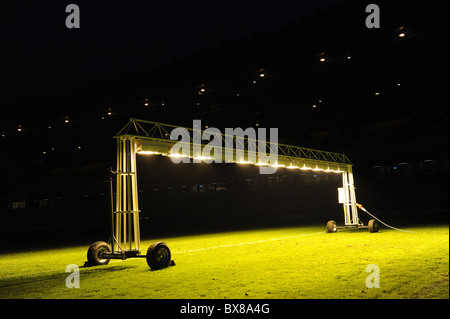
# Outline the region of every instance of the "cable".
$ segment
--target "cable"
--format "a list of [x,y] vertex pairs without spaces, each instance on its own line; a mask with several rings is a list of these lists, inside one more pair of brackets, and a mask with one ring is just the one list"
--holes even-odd
[[405,232],[411,233],[415,233],[413,231],[409,231],[397,228],[396,228],[385,223],[370,213],[360,204],[356,204],[358,208],[359,208],[378,221],[389,228],[393,229],[394,230]]

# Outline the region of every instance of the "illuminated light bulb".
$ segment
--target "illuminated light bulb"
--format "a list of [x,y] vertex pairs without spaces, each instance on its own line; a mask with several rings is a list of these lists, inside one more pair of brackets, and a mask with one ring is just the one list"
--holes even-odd
[[402,37],[406,36],[405,35],[405,33],[401,33],[397,36]]
[[320,61],[320,62],[324,62],[325,60],[325,58],[321,58]]
[[189,155],[182,154],[176,153],[174,154],[169,154],[166,156],[171,157],[177,158],[184,157],[189,157]]
[[258,76],[263,77],[265,76],[264,73],[262,73]]
[[147,106],[150,104],[148,103],[143,104],[146,106]]
[[205,92],[205,89],[203,88],[199,90],[202,92]]
[[306,170],[312,170],[312,168],[306,166],[306,164],[304,164],[304,166],[299,169]]
[[260,166],[269,166],[269,164],[267,163],[257,162],[259,163],[255,163],[255,165]]
[[249,161],[240,160],[240,161],[235,162],[238,164],[253,164]]
[[311,107],[316,108],[318,106],[315,104]]
[[291,169],[297,169],[301,167],[297,166],[291,164],[291,165],[286,168]]
[[211,160],[214,158],[202,156],[197,156],[192,159],[201,160]]
[[378,92],[376,92],[375,95],[377,96],[381,93]]
[[285,165],[281,164],[277,164],[279,163],[272,165],[271,166],[271,167],[275,167],[276,168],[281,167],[285,167]]
[[46,153],[44,150],[43,152],[44,156]]
[[138,154],[149,155],[155,155],[159,154],[158,152],[148,151],[141,151],[137,152]]

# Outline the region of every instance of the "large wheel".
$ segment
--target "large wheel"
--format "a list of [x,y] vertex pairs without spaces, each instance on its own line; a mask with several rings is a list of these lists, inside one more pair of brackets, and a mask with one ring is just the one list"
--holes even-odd
[[163,242],[155,242],[148,248],[146,258],[148,264],[151,269],[155,270],[168,267],[171,263],[171,252],[168,246]]
[[89,248],[87,253],[88,265],[90,266],[105,265],[109,263],[110,259],[103,258],[101,257],[101,253],[106,252],[111,252],[111,250],[107,243],[102,241],[97,241],[92,244]]
[[329,233],[333,233],[337,232],[337,226],[335,221],[333,220],[329,220],[331,221],[328,221],[326,228],[327,229],[326,232]]
[[378,232],[379,227],[378,223],[375,219],[371,219],[370,221],[369,219],[368,226],[369,232],[372,233]]

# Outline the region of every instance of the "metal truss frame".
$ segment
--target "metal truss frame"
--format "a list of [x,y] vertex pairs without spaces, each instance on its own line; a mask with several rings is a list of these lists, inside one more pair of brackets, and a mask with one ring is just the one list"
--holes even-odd
[[[115,206],[112,210],[112,231],[111,244],[114,253],[125,254],[137,254],[140,250],[139,211],[137,176],[136,154],[142,153],[168,155],[173,145],[179,141],[170,140],[170,134],[173,129],[180,128],[192,133],[185,137],[189,142],[189,147],[193,148],[196,141],[202,141],[201,137],[204,130],[184,127],[132,118],[116,135],[117,143],[116,196]],[[358,216],[354,182],[352,168],[352,164],[347,156],[343,154],[269,142],[262,142],[249,138],[240,138],[220,133],[223,142],[222,151],[232,150],[233,145],[229,145],[231,137],[236,147],[240,146],[247,156],[253,152],[269,153],[268,151],[276,152],[278,159],[278,167],[296,168],[300,169],[338,173],[342,174],[344,196],[343,203],[345,226],[361,226]],[[235,157],[233,162],[240,163],[239,159]],[[258,165],[258,163],[247,162],[245,163]],[[207,144],[201,143],[201,149]]]

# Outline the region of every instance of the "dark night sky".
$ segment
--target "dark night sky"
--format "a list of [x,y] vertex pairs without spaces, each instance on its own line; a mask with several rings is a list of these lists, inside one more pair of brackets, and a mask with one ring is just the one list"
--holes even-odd
[[[370,0],[248,1],[81,1],[34,1],[18,0],[1,4],[0,10],[0,164],[7,169],[0,171],[0,214],[12,200],[27,200],[34,205],[43,198],[64,199],[57,204],[74,211],[61,216],[67,218],[82,211],[96,219],[107,205],[89,201],[105,191],[105,174],[116,158],[114,135],[132,117],[188,126],[194,118],[211,127],[249,127],[256,125],[280,128],[280,143],[346,153],[355,165],[357,173],[358,196],[379,211],[390,211],[397,208],[428,213],[432,209],[448,209],[448,9],[448,1],[426,2],[410,0],[377,2],[382,8],[380,30],[366,28],[364,6]],[[149,166],[148,181],[140,185],[147,191],[157,187],[162,192],[161,211],[166,211],[168,188],[228,181],[247,184],[247,172],[239,171],[235,176],[221,170],[216,177],[207,172],[183,176],[161,166]],[[67,29],[65,7],[71,3],[79,5],[81,13],[81,29]],[[38,206],[27,211],[30,225],[35,223],[34,212],[48,214]],[[334,208],[322,210],[330,213],[336,206],[334,195],[322,203]],[[273,200],[293,204],[286,211],[299,209],[296,201]],[[203,207],[209,201],[200,196],[196,205]],[[12,225],[21,215],[7,214]],[[197,93],[201,85],[208,87],[205,95]],[[265,187],[266,180],[258,179],[259,190]],[[407,35],[402,38],[398,32],[404,28]],[[263,68],[266,75],[261,80],[259,73]],[[318,61],[324,54],[327,58],[325,63]]]
[[[2,71],[1,104],[36,97],[42,97],[63,92],[91,81],[101,80],[108,73],[118,74],[138,68],[171,61],[175,57],[206,47],[215,41],[225,41],[229,38],[238,38],[255,30],[267,29],[271,30],[286,26],[289,21],[299,21],[301,17],[313,14],[316,9],[326,9],[329,3],[340,4],[338,0],[265,2],[257,1],[188,1],[135,1],[131,2],[119,1],[43,1],[27,1],[22,0],[2,5],[1,14],[1,34],[0,67]],[[71,3],[76,3],[80,8],[80,29],[66,29],[65,22],[67,15],[64,8]]]

